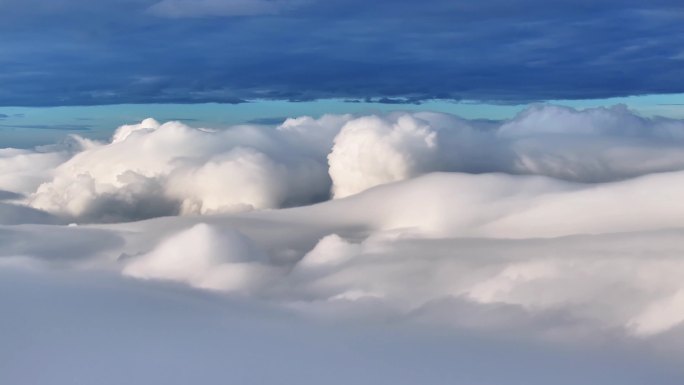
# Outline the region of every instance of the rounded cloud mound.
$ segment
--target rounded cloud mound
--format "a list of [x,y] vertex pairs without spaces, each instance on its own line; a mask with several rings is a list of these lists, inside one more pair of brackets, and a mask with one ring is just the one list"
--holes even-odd
[[342,263],[351,258],[359,252],[359,247],[348,242],[336,234],[330,234],[320,240],[312,250],[305,255],[299,263],[299,266],[306,269],[314,269],[329,266],[334,266]]
[[285,148],[280,146],[282,140],[278,131],[245,126],[222,131],[211,131],[192,128],[178,122],[159,124],[148,118],[139,125],[123,126],[117,130],[111,143],[98,144],[79,153],[56,168],[52,180],[42,184],[30,198],[30,205],[43,210],[88,221],[116,221],[177,214],[203,214],[278,207],[313,201],[325,195],[329,187],[325,164],[320,160],[300,154],[297,147]]
[[154,131],[160,127],[160,123],[155,120],[156,119],[148,118],[137,124],[120,126],[114,133],[112,139],[112,143],[117,143],[122,142],[128,138],[132,134],[138,132],[142,132],[142,133]]
[[374,186],[410,178],[434,167],[437,150],[437,138],[436,133],[427,122],[419,120],[409,115],[403,115],[395,119],[385,119],[375,116],[365,117],[352,120],[345,125],[335,139],[331,152],[328,157],[330,174],[333,184],[333,194],[336,199],[355,194]]
[[143,279],[156,279],[182,282],[195,287],[230,292],[242,292],[248,290],[268,275],[268,267],[260,263],[264,259],[261,253],[244,235],[229,229],[218,229],[206,224],[201,223],[174,235],[162,241],[150,252],[133,258],[122,271],[126,275]]
[[633,179],[602,184],[580,184],[538,176],[519,176],[500,174],[475,175],[456,173],[433,173],[407,181],[378,187],[349,198],[314,207],[324,217],[335,217],[342,221],[369,226],[377,230],[412,229],[430,236],[453,236],[513,238],[553,237],[584,233],[629,232],[678,227],[682,222],[684,207],[674,204],[684,192],[684,171],[648,175]]
[[500,137],[519,137],[545,134],[568,135],[582,135],[647,138],[674,139],[684,139],[684,125],[683,121],[661,118],[647,118],[637,115],[625,106],[620,104],[610,107],[602,107],[580,110],[567,107],[551,105],[534,105],[523,111],[512,120],[502,125],[498,131]]

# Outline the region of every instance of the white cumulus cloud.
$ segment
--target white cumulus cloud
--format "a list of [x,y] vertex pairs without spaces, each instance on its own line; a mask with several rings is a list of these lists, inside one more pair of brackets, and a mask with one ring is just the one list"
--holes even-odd
[[372,187],[416,177],[434,171],[480,173],[532,174],[585,183],[599,183],[627,179],[654,173],[684,169],[684,124],[681,120],[641,117],[623,106],[580,110],[550,105],[531,106],[512,119],[503,122],[471,121],[447,114],[426,112],[399,112],[372,116],[326,115],[318,119],[308,117],[290,118],[277,127],[243,125],[222,129],[194,128],[179,122],[160,123],[152,119],[118,128],[109,143],[94,142],[75,136],[63,144],[30,150],[2,149],[0,153],[0,189],[25,196],[23,203],[69,220],[84,222],[110,222],[180,214],[191,215],[289,207],[353,195]]

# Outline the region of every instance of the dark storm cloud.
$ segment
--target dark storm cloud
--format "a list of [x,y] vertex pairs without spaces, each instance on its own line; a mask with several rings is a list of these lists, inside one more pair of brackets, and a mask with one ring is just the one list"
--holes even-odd
[[0,51],[0,105],[86,105],[115,103],[214,102],[237,103],[257,98],[301,101],[332,97],[337,98],[413,103],[432,98],[480,100],[505,103],[547,99],[577,99],[658,93],[684,92],[684,26],[684,5],[679,1],[589,1],[491,0],[476,2],[433,0],[427,2],[338,0],[325,1],[205,0],[191,3],[185,0],[140,0],[87,2],[82,0],[67,0],[46,5],[36,0],[8,1],[0,5]]

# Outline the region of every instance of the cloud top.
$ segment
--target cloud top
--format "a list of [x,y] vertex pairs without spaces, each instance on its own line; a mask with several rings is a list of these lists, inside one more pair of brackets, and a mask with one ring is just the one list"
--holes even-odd
[[[608,346],[613,354],[642,356],[675,369],[672,383],[681,383],[681,359],[684,348],[683,284],[684,266],[684,206],[678,203],[684,192],[684,121],[675,119],[641,117],[623,106],[581,110],[539,104],[504,122],[473,121],[447,114],[427,112],[396,112],[370,116],[338,115],[289,118],[276,125],[261,124],[212,129],[150,119],[117,128],[110,141],[98,142],[74,136],[61,143],[29,150],[0,149],[0,276],[16,277],[19,271],[42,275],[29,293],[54,294],[44,286],[53,279],[69,287],[77,302],[109,284],[138,298],[151,293],[168,304],[151,310],[144,306],[120,311],[121,325],[130,326],[139,342],[140,330],[128,323],[132,316],[167,314],[169,302],[176,303],[187,317],[177,328],[188,334],[187,320],[222,324],[242,311],[225,305],[237,301],[243,309],[268,309],[258,322],[273,321],[293,345],[303,340],[279,321],[335,323],[335,328],[376,328],[403,336],[409,331],[429,329],[432,337],[484,336],[506,362],[521,352],[520,343],[535,345],[545,353],[581,349],[581,358]],[[56,310],[52,317],[17,316],[45,306],[24,306],[24,295],[7,300],[13,334],[29,319],[41,331],[54,330],[44,324],[65,315]],[[2,278],[0,294],[10,298],[23,283]],[[670,372],[648,373],[646,383],[666,383]],[[117,302],[108,296],[96,301],[109,310]],[[500,354],[500,345],[513,341],[512,354]],[[206,308],[221,309],[221,316],[196,313]],[[79,321],[101,311],[77,311]],[[612,373],[612,369],[600,364],[596,373]],[[426,336],[406,344],[412,349]],[[646,368],[646,359],[639,359],[638,368]],[[359,338],[377,335],[377,329]],[[120,332],[124,326],[105,329]]]
[[95,142],[74,136],[62,145],[30,150],[3,149],[0,155],[0,189],[24,195],[29,206],[75,221],[108,222],[170,215],[208,214],[289,207],[349,196],[379,185],[413,178],[429,172],[502,173],[546,176],[572,182],[593,183],[616,181],[650,174],[684,169],[684,121],[675,119],[641,117],[623,106],[580,110],[552,105],[535,105],[504,122],[469,121],[449,114],[421,112],[399,112],[370,116],[326,115],[317,119],[309,117],[292,118],[275,127],[268,125],[243,125],[218,130],[192,127],[177,121],[161,123],[151,119],[118,128],[109,143]]

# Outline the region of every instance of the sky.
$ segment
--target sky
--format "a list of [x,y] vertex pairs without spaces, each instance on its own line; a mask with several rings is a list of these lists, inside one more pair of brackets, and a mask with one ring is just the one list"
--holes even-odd
[[[469,119],[510,120],[530,105],[526,103],[516,104],[493,104],[484,102],[440,100],[425,101],[418,104],[402,104],[371,102],[354,103],[338,99],[323,99],[309,102],[296,102],[277,100],[258,100],[237,104],[213,103],[179,104],[123,104],[92,106],[17,107],[0,107],[0,144],[6,147],[26,148],[53,143],[73,134],[98,140],[108,140],[116,128],[124,124],[141,121],[149,116],[161,121],[178,120],[197,127],[201,126],[219,128],[239,124],[255,124],[278,125],[290,117],[304,116],[319,117],[326,114],[379,114],[395,111],[428,111],[450,113]],[[674,118],[684,118],[684,94],[651,95],[582,100],[550,100],[543,103],[580,108],[588,108],[623,104],[644,117],[659,116]]]
[[102,0],[97,2],[82,0],[3,0],[0,4],[0,106],[35,106],[214,102],[231,103],[259,99],[302,101],[319,99],[378,100],[392,103],[442,99],[508,103],[566,99],[592,99],[683,92],[684,59],[683,8],[681,1],[585,0],[450,1],[272,0]]
[[243,384],[676,385],[684,384],[684,81],[684,2],[677,0],[0,0],[0,383],[36,385],[238,383]]
[[466,118],[509,119],[532,103],[547,102],[574,107],[589,107],[622,103],[647,116],[684,117],[684,60],[682,22],[684,7],[680,1],[588,1],[492,0],[475,2],[443,0],[417,1],[297,0],[103,0],[95,2],[82,0],[2,0],[0,6],[0,141],[3,146],[24,148],[51,143],[73,132],[94,139],[107,139],[117,126],[151,117],[217,127],[241,123],[278,123],[288,117],[307,115],[317,117],[327,113],[372,113],[396,110],[422,110],[453,113]]

